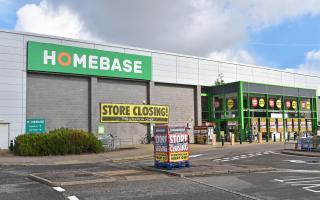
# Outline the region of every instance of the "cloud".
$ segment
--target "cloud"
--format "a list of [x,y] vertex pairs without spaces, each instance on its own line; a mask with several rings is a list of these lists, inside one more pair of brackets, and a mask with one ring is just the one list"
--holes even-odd
[[255,59],[245,50],[240,48],[249,38],[250,32],[257,31],[279,24],[286,20],[294,20],[304,15],[318,15],[320,11],[320,0],[305,0],[302,4],[301,0],[272,0],[266,1],[248,0],[244,1],[240,0],[174,0],[134,0],[106,0],[102,1],[94,0],[90,1],[84,0],[42,0],[41,4],[28,4],[22,7],[17,13],[18,17],[16,29],[26,31],[92,40],[100,40],[111,43],[189,54],[197,56],[210,56],[218,58],[231,58],[237,61],[255,63]]
[[320,50],[312,50],[306,53],[305,63],[304,63],[300,65],[296,68],[288,68],[286,69],[287,71],[296,72],[312,75],[315,75],[320,76]]
[[99,40],[93,37],[90,32],[86,31],[84,24],[81,21],[80,17],[65,6],[62,5],[56,8],[51,7],[46,1],[42,1],[39,5],[33,4],[27,4],[20,8],[17,12],[17,22],[15,26],[15,30],[46,34],[65,37],[80,39],[90,39]]
[[217,51],[210,53],[208,57],[214,59],[214,60],[223,61],[234,62],[239,63],[254,64],[252,65],[257,64],[255,59],[253,55],[252,55],[247,51],[243,49],[227,49],[223,51]]

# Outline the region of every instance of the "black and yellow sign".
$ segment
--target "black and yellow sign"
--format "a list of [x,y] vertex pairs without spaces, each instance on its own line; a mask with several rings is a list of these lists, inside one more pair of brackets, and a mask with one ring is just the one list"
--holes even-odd
[[279,109],[281,109],[282,104],[281,106],[281,100],[279,98],[276,102],[276,107]]
[[297,107],[297,101],[292,101],[292,107],[295,111]]
[[227,105],[228,109],[232,109],[234,106],[234,100],[232,99],[228,99],[227,101]]
[[265,105],[265,100],[261,98],[260,100],[259,98],[259,105],[262,109]]
[[146,105],[126,104],[118,104],[100,103],[100,122],[127,122],[150,123],[168,123],[169,115],[169,106],[157,105]]
[[189,160],[189,152],[178,152],[176,153],[171,153],[169,154],[169,158],[170,162],[174,162],[185,161]]

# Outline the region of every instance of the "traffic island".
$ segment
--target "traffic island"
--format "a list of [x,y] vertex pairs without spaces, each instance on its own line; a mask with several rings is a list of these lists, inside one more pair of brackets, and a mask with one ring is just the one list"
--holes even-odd
[[208,176],[223,175],[241,173],[249,173],[260,172],[276,170],[274,168],[258,166],[250,165],[240,165],[230,164],[218,163],[214,163],[211,161],[197,161],[196,163],[192,163],[192,165],[188,168],[174,168],[170,170],[168,169],[159,169],[152,166],[142,166],[142,169],[159,172],[162,173],[169,175],[181,177],[193,177]]
[[29,173],[28,177],[33,180],[42,183],[51,187],[79,185],[90,184],[105,183],[109,183],[123,181],[151,180],[158,179],[168,178],[168,176],[161,174],[141,169],[123,168],[113,168],[109,170],[106,170],[102,168],[100,169],[95,169],[95,171],[87,171],[83,170],[75,171],[55,171],[42,173],[30,174]]

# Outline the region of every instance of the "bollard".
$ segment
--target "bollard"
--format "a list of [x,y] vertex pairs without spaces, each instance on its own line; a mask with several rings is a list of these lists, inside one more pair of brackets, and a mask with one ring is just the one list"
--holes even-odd
[[273,141],[276,142],[276,134],[273,134],[274,138],[273,136]]
[[224,145],[224,137],[221,137],[221,143],[223,147]]
[[10,140],[10,146],[9,147],[10,151],[13,151],[14,149],[13,140]]
[[266,136],[266,142],[268,142],[269,137],[267,133]]
[[235,139],[234,134],[231,134],[230,143],[232,145],[234,145],[235,141]]
[[252,143],[252,137],[253,136],[249,135],[249,143]]
[[287,141],[290,141],[290,132],[288,132],[287,135]]
[[262,133],[260,131],[258,134],[258,143],[262,143]]
[[212,145],[216,145],[216,134],[213,134],[212,137]]
[[240,144],[242,144],[242,138],[240,133],[239,140]]

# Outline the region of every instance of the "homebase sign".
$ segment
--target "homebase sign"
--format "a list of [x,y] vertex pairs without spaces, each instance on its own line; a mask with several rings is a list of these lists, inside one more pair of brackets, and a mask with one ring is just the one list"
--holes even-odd
[[114,52],[83,48],[52,44],[29,41],[28,44],[27,65],[28,71],[38,71],[86,75],[114,77],[138,79],[151,80],[151,56],[146,56],[129,54]]

